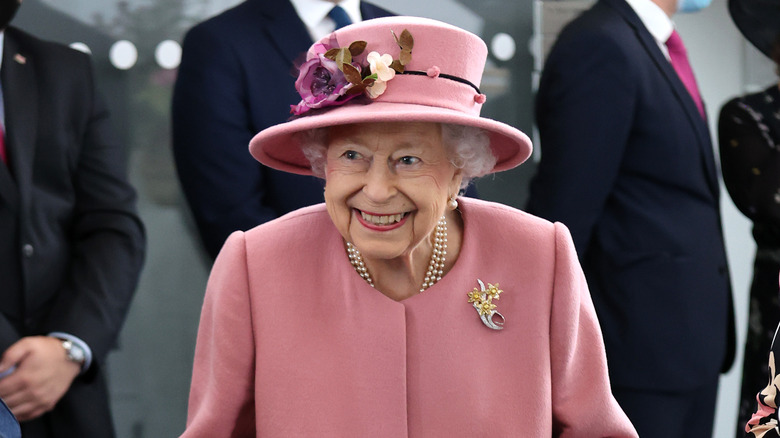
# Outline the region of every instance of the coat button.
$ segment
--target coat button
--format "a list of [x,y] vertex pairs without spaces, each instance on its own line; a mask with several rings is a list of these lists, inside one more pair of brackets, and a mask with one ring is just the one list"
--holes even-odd
[[24,256],[28,258],[33,256],[34,252],[34,248],[33,245],[29,244],[25,244],[22,248],[22,252]]
[[724,265],[720,265],[718,269],[718,273],[721,275],[725,275],[727,272],[727,267]]

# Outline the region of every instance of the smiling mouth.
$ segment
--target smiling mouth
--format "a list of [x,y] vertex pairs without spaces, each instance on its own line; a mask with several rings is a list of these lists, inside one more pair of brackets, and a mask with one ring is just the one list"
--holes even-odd
[[392,225],[397,223],[401,221],[408,213],[403,213],[388,215],[373,215],[359,210],[360,213],[363,220],[374,225],[380,225],[378,226],[387,225]]

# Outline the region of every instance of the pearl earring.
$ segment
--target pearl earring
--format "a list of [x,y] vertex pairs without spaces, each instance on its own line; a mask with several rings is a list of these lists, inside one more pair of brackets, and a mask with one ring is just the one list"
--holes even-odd
[[457,208],[458,207],[458,203],[455,196],[451,196],[449,199],[448,204],[449,207],[453,210]]

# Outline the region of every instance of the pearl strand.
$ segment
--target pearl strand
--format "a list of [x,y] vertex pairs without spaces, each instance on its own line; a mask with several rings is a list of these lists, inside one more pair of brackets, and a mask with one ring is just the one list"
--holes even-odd
[[[433,250],[426,274],[420,290],[420,293],[432,286],[442,278],[446,259],[447,249],[447,224],[446,219],[442,217],[435,228],[434,235]],[[347,249],[350,262],[356,271],[371,287],[375,287],[373,280],[370,275],[358,249],[353,246],[350,242],[347,242]]]
[[348,255],[350,262],[356,271],[372,288],[375,287],[372,279],[370,275],[359,251],[349,242],[347,242],[347,247]]

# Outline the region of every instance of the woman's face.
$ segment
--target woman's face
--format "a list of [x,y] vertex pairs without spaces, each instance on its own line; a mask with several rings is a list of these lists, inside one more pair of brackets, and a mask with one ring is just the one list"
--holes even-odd
[[327,154],[325,200],[330,217],[343,237],[357,247],[366,259],[390,259],[411,254],[412,250],[428,237],[446,210],[449,197],[457,194],[461,180],[460,172],[448,161],[442,141],[440,125],[435,123],[400,122],[396,123],[368,123],[338,126],[330,129]]

